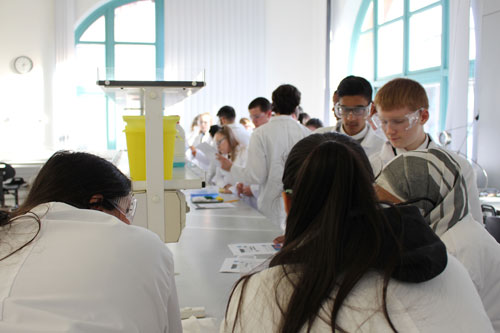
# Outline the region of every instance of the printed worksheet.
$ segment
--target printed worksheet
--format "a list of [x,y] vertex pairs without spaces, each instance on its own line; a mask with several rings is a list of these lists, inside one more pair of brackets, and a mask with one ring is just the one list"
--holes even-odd
[[229,244],[228,246],[232,253],[236,256],[244,256],[265,255],[272,255],[281,249],[281,244],[265,243],[241,243],[239,244]]
[[225,273],[247,273],[251,271],[256,267],[266,261],[266,259],[249,258],[243,257],[239,257],[235,258],[226,258],[223,263],[221,269],[220,267],[220,272]]

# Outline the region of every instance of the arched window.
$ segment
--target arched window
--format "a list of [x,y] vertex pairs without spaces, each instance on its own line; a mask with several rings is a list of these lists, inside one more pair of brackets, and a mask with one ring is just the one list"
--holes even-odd
[[123,130],[121,117],[123,113],[110,97],[106,96],[96,84],[97,79],[134,80],[163,80],[164,58],[164,5],[163,0],[115,0],[108,2],[97,9],[81,22],[76,29],[75,34],[77,70],[76,75],[78,108],[80,114],[85,114],[85,118],[71,134],[77,144],[77,148],[89,150],[115,149],[124,145],[118,142],[122,136],[117,134]]
[[366,78],[371,81],[376,89],[391,79],[397,77],[408,77],[421,83],[425,88],[429,97],[431,118],[426,125],[427,132],[436,137],[438,132],[443,129],[446,115],[448,74],[448,4],[447,0],[363,0],[355,24],[351,46],[350,55],[349,72]]

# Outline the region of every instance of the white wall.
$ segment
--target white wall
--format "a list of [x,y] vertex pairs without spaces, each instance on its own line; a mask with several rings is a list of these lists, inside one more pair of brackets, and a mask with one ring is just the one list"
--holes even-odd
[[332,0],[332,31],[334,32],[332,38],[332,48],[330,52],[331,64],[331,75],[332,79],[331,86],[334,92],[341,80],[349,74],[348,69],[350,50],[351,39],[357,14],[362,1],[360,0]]
[[281,84],[288,83],[296,86],[302,92],[302,108],[312,117],[323,118],[324,106],[325,76],[326,62],[325,58],[326,50],[325,46],[326,34],[326,0],[266,0],[266,71],[265,75],[266,89],[270,95],[275,88]]
[[266,67],[264,56],[266,29],[264,18],[264,0],[213,0],[209,1],[191,0],[165,0],[165,73],[174,75],[173,80],[179,74],[179,79],[192,80],[197,72],[205,70],[206,87],[175,106],[168,112],[181,115],[182,124],[187,130],[194,116],[203,112],[210,112],[214,117],[219,109],[226,104],[234,107],[237,113],[237,119],[249,116],[247,107],[251,100],[259,96],[268,96],[262,77],[265,75]]
[[500,188],[500,153],[497,147],[500,140],[500,133],[499,129],[500,123],[500,106],[498,96],[500,96],[500,38],[498,32],[500,29],[500,1],[496,0],[484,0],[481,34],[480,60],[480,80],[478,88],[479,93],[478,97],[479,119],[477,127],[478,132],[477,151],[478,163],[486,169],[489,177],[489,187],[493,187]]
[[[1,153],[5,156],[20,155],[25,150],[33,148],[44,156],[43,151],[51,146],[52,89],[52,80],[54,61],[54,0],[20,0],[14,1],[0,0],[0,43],[2,50],[0,54],[0,98],[1,102],[0,113],[0,123],[2,127],[0,131]],[[13,59],[21,55],[29,56],[33,60],[34,66],[33,70],[26,74],[19,74],[13,70]],[[33,155],[29,158],[38,158]]]

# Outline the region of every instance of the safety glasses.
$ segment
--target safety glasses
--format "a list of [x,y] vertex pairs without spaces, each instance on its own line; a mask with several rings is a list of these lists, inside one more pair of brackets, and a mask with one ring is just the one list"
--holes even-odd
[[341,103],[336,103],[334,107],[334,111],[336,116],[339,118],[344,117],[348,117],[349,113],[350,114],[355,117],[364,117],[368,116],[369,113],[371,108],[371,102],[370,104],[366,106],[350,107],[339,104]]
[[376,113],[372,115],[371,119],[373,123],[377,128],[381,128],[385,131],[389,125],[393,130],[408,130],[416,124],[420,117],[420,111],[424,110],[424,108],[419,108],[419,109],[404,116],[404,117],[393,119],[385,119],[381,117]]
[[132,194],[127,196],[118,198],[113,200],[108,200],[111,204],[131,222],[132,222],[135,214],[137,204],[137,200]]

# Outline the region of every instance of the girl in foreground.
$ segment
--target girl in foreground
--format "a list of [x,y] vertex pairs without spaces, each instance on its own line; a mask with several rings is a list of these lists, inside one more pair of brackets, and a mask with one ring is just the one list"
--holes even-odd
[[57,152],[45,163],[35,180],[26,200],[16,212],[0,215],[0,332],[182,332],[176,289],[172,255],[158,236],[145,229],[130,225],[135,211],[135,201],[131,194],[131,181],[111,163],[97,156],[85,153]]
[[291,151],[286,162],[283,177],[285,206],[288,213],[283,249],[272,258],[268,269],[241,278],[232,293],[220,332],[387,332],[492,332],[492,327],[467,272],[453,257],[448,257],[444,245],[426,224],[413,206],[408,210],[393,207],[383,208],[376,203],[372,176],[366,157],[357,143],[339,134],[330,133],[312,135],[299,141]]

